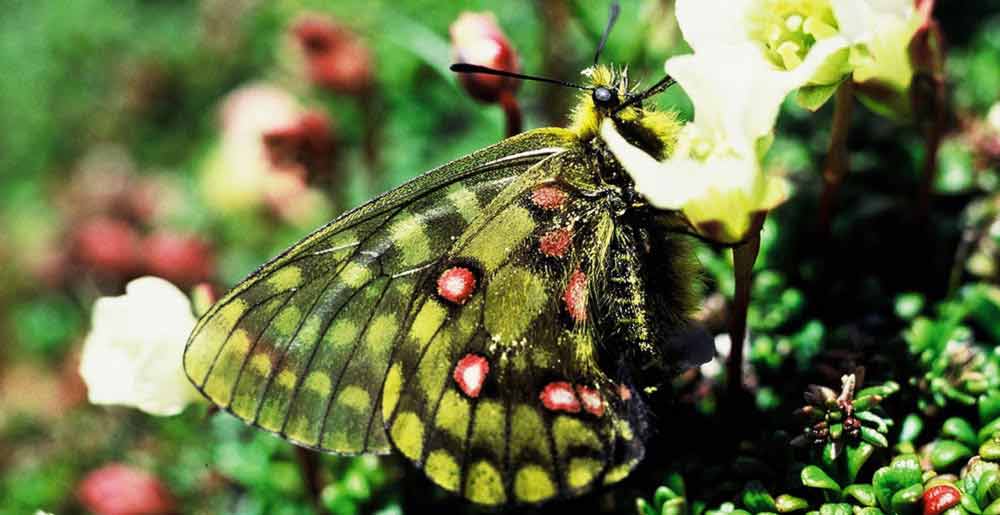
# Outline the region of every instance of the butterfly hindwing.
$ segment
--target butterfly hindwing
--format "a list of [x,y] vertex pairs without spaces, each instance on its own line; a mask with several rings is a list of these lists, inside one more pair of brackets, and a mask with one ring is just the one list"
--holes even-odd
[[225,296],[199,321],[185,349],[184,368],[196,387],[212,401],[246,421],[276,433],[303,446],[338,453],[387,452],[389,448],[378,407],[389,360],[405,320],[439,259],[494,198],[532,165],[563,151],[568,139],[564,130],[549,129],[529,132],[436,169],[329,223],[256,271]]
[[[607,374],[598,363],[599,341],[591,308],[591,284],[601,281],[615,222],[609,207],[584,195],[567,170],[580,169],[582,155],[567,152],[542,161],[513,183],[472,223],[426,279],[394,354],[383,392],[382,407],[387,433],[396,448],[425,471],[435,483],[480,504],[537,503],[558,496],[570,496],[624,478],[642,457],[641,437],[633,430],[644,411],[639,396]],[[452,290],[440,282],[453,277]]]

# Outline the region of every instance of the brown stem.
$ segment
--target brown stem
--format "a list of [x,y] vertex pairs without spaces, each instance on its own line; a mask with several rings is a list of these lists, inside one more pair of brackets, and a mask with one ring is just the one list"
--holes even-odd
[[729,357],[727,363],[727,384],[730,392],[734,394],[739,393],[743,388],[743,345],[746,335],[747,314],[750,301],[750,293],[752,282],[752,270],[760,249],[760,234],[758,232],[742,244],[733,249],[735,289],[733,303],[733,310],[730,314],[729,324],[731,345]]
[[327,513],[323,506],[321,499],[321,494],[324,485],[320,473],[320,467],[319,454],[301,447],[295,446],[294,448],[302,476],[308,495],[319,513]]
[[819,227],[820,235],[824,238],[829,236],[831,223],[836,207],[837,194],[848,171],[847,162],[847,141],[853,104],[853,82],[849,79],[841,84],[836,93],[831,138],[822,174],[823,180],[823,188],[820,201],[819,216]]
[[504,112],[506,121],[506,136],[509,137],[519,134],[522,128],[522,115],[520,107],[514,94],[508,88],[500,92],[499,103]]
[[[947,117],[944,81],[936,77],[928,77],[930,93],[923,95],[914,95],[914,101],[931,105],[926,122],[922,130],[925,144],[925,153],[922,165],[922,173],[918,201],[919,219],[927,220],[930,204],[930,200],[937,174],[939,149],[943,139]],[[915,83],[913,90],[918,90]]]

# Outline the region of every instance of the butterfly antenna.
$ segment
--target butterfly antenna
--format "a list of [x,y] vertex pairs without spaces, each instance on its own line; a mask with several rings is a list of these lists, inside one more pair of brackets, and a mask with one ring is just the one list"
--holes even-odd
[[664,91],[677,82],[671,76],[667,75],[649,88],[641,93],[630,97],[613,111],[616,113],[630,106],[641,102],[647,98],[651,97]]
[[494,69],[478,65],[466,63],[455,63],[450,66],[450,70],[457,73],[477,73],[507,77],[523,80],[528,80],[549,83],[582,90],[590,91],[595,88],[580,85],[565,81],[536,76],[526,75],[507,71]]
[[608,20],[597,47],[594,57],[594,66],[598,64],[600,56],[607,43],[611,30],[616,22],[620,12],[620,5],[618,0],[614,0],[609,8],[609,15]]

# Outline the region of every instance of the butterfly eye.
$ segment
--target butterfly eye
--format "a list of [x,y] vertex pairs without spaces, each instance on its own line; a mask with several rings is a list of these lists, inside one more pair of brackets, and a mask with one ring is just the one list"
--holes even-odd
[[603,108],[613,108],[619,104],[619,99],[616,92],[606,87],[596,87],[592,93],[592,98],[596,106]]

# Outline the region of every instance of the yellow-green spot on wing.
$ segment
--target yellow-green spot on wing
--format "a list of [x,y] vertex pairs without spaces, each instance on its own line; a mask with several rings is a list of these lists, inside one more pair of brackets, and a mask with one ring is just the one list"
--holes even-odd
[[556,493],[556,487],[548,472],[543,468],[537,465],[531,464],[521,467],[517,472],[514,481],[514,491],[515,495],[519,501],[531,503],[536,503],[553,497]]
[[404,382],[400,363],[395,363],[390,368],[387,374],[382,394],[382,409],[383,419],[387,420],[395,409],[398,403]]
[[484,317],[484,326],[495,337],[501,338],[501,343],[512,343],[523,337],[531,324],[547,304],[554,301],[546,293],[545,283],[538,275],[524,268],[512,265],[502,268],[491,280],[487,293]]
[[[437,399],[453,369],[455,360],[452,352],[451,333],[443,328],[434,338],[424,353],[415,376],[420,389],[419,396],[429,403]],[[409,401],[414,402],[413,396],[419,392],[408,392]]]
[[428,343],[438,330],[448,314],[447,310],[441,303],[434,299],[427,299],[414,319],[409,334],[409,341],[414,343],[421,348]]
[[373,272],[369,267],[354,261],[353,261],[344,266],[338,277],[341,282],[351,288],[359,288],[373,277]]
[[593,430],[578,419],[564,415],[559,415],[553,423],[553,432],[557,450],[560,456],[565,460],[570,449],[578,447],[582,447],[594,451],[599,452],[603,452],[603,445],[597,434]]
[[288,305],[281,311],[271,324],[274,331],[278,332],[274,341],[290,338],[292,334],[297,328],[301,318],[301,312],[297,306],[293,305]]
[[266,377],[270,374],[272,367],[272,362],[269,356],[263,353],[258,353],[253,356],[250,362],[249,371],[254,374],[261,377]]
[[482,400],[477,404],[473,431],[471,437],[471,446],[480,447],[491,450],[499,460],[503,455],[506,420],[503,406],[499,402],[488,400]]
[[436,484],[449,491],[454,492],[458,490],[461,473],[459,465],[456,461],[447,451],[439,449],[430,453],[424,466],[424,471]]
[[402,412],[397,415],[392,425],[390,433],[397,449],[405,456],[414,461],[420,461],[423,443],[424,424],[414,412]]
[[566,481],[570,488],[575,489],[582,489],[591,484],[603,468],[602,462],[592,458],[577,457],[570,460],[566,474]]
[[545,457],[544,465],[551,466],[552,458],[548,438],[543,436],[547,431],[541,415],[535,407],[525,404],[518,404],[513,409],[513,416],[511,420],[511,433],[509,441],[511,461],[516,462],[537,457]]
[[447,195],[448,200],[452,203],[458,212],[466,222],[471,222],[481,211],[481,206],[477,197],[473,191],[461,184],[457,184],[449,188]]
[[402,258],[398,265],[411,266],[425,262],[432,257],[432,243],[425,230],[425,222],[419,214],[405,213],[390,227],[390,235],[394,246],[401,254]]
[[626,478],[634,467],[638,464],[638,460],[630,460],[629,462],[615,466],[606,472],[603,482],[606,485],[614,484]]
[[207,375],[212,364],[231,331],[247,308],[246,302],[237,298],[229,301],[203,321],[196,330],[192,339],[185,352],[184,365],[190,377],[199,385],[204,385]]
[[504,503],[507,498],[501,474],[497,468],[488,461],[482,460],[475,463],[470,467],[466,476],[465,495],[468,499],[481,504],[494,505]]
[[228,406],[231,400],[232,389],[241,366],[248,354],[251,344],[250,338],[246,330],[241,328],[234,331],[225,345],[206,383],[204,390],[211,400],[222,406]]
[[276,292],[287,291],[301,286],[303,281],[302,270],[299,266],[286,266],[274,272],[267,280],[267,285]]
[[314,393],[319,396],[324,397],[330,394],[331,386],[330,378],[326,373],[319,371],[313,371],[307,377],[304,384],[305,389]]
[[459,441],[464,441],[468,430],[468,423],[470,411],[470,401],[459,394],[456,390],[450,389],[445,391],[436,415],[435,425],[437,429],[441,430],[450,435]]
[[370,397],[368,391],[358,386],[351,385],[343,387],[337,398],[336,402],[338,406],[352,409],[362,414],[367,412],[370,407]]
[[480,261],[487,272],[493,271],[519,246],[521,242],[531,234],[535,227],[535,223],[529,211],[517,205],[504,208],[493,220],[487,222],[488,226],[476,233],[460,252],[464,255],[474,257]]

